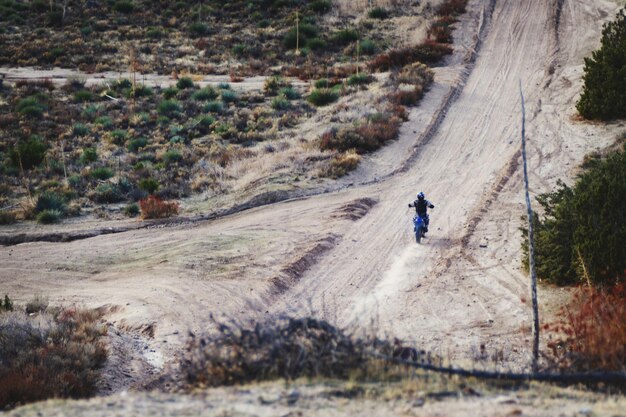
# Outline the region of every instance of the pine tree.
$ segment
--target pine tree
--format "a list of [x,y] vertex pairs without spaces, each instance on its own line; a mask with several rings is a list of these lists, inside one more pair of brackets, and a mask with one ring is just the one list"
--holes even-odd
[[617,15],[615,20],[604,25],[600,49],[593,52],[591,58],[585,58],[584,77],[584,85],[581,97],[576,106],[580,114],[587,119],[598,119],[607,120],[626,117],[626,16],[623,8]]

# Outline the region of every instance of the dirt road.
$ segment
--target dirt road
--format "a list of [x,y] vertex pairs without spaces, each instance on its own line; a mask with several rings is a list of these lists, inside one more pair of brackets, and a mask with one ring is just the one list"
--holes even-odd
[[[483,27],[475,62],[466,67],[460,60],[451,69],[439,70],[437,84],[424,103],[456,86],[457,94],[444,109],[445,117],[437,122],[426,143],[418,143],[427,124],[422,109],[414,111],[398,143],[372,157],[381,175],[364,168],[343,180],[340,191],[262,207],[209,222],[141,230],[66,243],[31,243],[1,249],[0,289],[25,302],[33,293],[49,295],[52,302],[109,305],[109,321],[144,336],[148,363],[158,369],[180,349],[188,329],[198,331],[210,328],[207,318],[211,312],[244,319],[287,312],[316,314],[343,325],[369,329],[399,337],[437,352],[456,362],[495,359],[516,370],[529,364],[530,313],[526,277],[519,269],[520,216],[524,213],[519,164],[520,107],[519,92],[520,82],[526,97],[532,193],[546,192],[557,178],[566,178],[587,152],[609,145],[624,126],[596,126],[573,121],[574,105],[581,86],[582,58],[599,45],[601,23],[613,17],[619,5],[611,1],[559,0],[473,0],[466,18]],[[421,189],[436,206],[431,212],[431,229],[424,244],[417,246],[411,234],[411,213],[407,205]],[[404,172],[384,176],[406,160],[406,150],[417,146],[417,151]],[[558,291],[543,287],[538,295],[544,301],[558,295]],[[472,42],[462,38],[456,45],[472,49]]]

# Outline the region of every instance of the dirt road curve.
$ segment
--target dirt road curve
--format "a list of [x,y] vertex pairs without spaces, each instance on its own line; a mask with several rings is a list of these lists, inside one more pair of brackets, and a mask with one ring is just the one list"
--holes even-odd
[[[494,0],[473,0],[466,19],[483,20],[485,27],[475,63],[467,68],[465,85],[430,140],[421,146],[408,171],[366,186],[346,187],[338,192],[263,207],[207,223],[141,230],[66,243],[29,243],[0,250],[0,289],[26,301],[34,293],[48,294],[54,302],[77,302],[93,306],[110,305],[110,321],[144,336],[148,362],[158,369],[182,345],[188,328],[196,331],[210,327],[206,319],[210,311],[240,318],[309,311],[342,324],[368,328],[416,343],[459,362],[495,356],[517,369],[527,366],[530,316],[525,275],[519,270],[520,217],[524,212],[518,160],[520,116],[519,81],[526,95],[531,178],[534,193],[546,191],[559,178],[567,178],[586,152],[609,145],[623,126],[595,126],[573,121],[574,105],[580,86],[582,59],[598,46],[602,22],[613,17],[619,5],[607,0]],[[423,246],[413,242],[408,204],[421,189],[433,203],[431,230]],[[404,146],[419,137],[421,109],[415,111],[399,143]],[[454,68],[442,70],[431,95],[440,93],[461,77],[445,78],[455,69],[465,71],[460,62]],[[381,168],[399,164],[406,156],[386,150],[373,158]],[[373,176],[368,170],[360,170],[345,181],[357,184]],[[544,301],[558,295],[558,290],[540,289]],[[457,45],[471,44],[464,38]]]

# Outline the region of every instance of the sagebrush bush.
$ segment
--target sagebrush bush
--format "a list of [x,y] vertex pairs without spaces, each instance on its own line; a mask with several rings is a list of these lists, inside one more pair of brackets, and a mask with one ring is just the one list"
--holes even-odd
[[344,29],[334,33],[332,36],[332,41],[339,45],[346,45],[359,39],[359,34],[356,30],[352,29]]
[[193,337],[188,343],[181,367],[185,381],[191,386],[213,386],[228,385],[282,378],[290,380],[302,377],[317,377],[346,378],[362,373],[373,360],[367,352],[375,351],[386,352],[391,350],[388,343],[376,340],[362,340],[345,333],[324,321],[310,318],[300,318],[282,317],[282,318],[261,323],[256,323],[250,328],[238,328],[231,324],[218,323],[215,327],[219,330],[210,336]]
[[9,157],[13,165],[18,168],[29,169],[39,166],[43,162],[48,147],[40,137],[36,135],[32,135],[28,140],[18,142],[18,144],[9,150]]
[[130,203],[124,207],[124,214],[129,217],[133,217],[137,216],[140,212],[139,204],[135,203]]
[[389,13],[385,8],[379,7],[375,7],[369,10],[368,11],[368,17],[372,19],[385,19],[389,17]]
[[147,138],[141,137],[138,138],[132,139],[129,143],[127,147],[128,151],[136,153],[137,152],[141,149],[147,146],[148,142]]
[[307,101],[316,106],[324,106],[332,103],[336,101],[339,97],[338,93],[330,89],[326,88],[318,88],[313,90],[307,98]]
[[349,77],[347,84],[352,86],[353,85],[363,85],[371,83],[373,80],[373,78],[367,74],[363,73],[358,73],[360,74],[355,74]]
[[176,84],[177,89],[180,90],[188,89],[193,88],[195,87],[193,80],[189,77],[183,77],[179,78]]
[[369,39],[363,39],[359,44],[359,50],[361,54],[366,55],[372,55],[376,52],[377,48],[375,42]]
[[140,180],[138,184],[139,188],[144,191],[145,191],[150,194],[154,194],[159,188],[160,186],[159,181],[153,178],[145,178],[141,180]]
[[66,209],[66,202],[63,196],[52,191],[43,191],[37,198],[35,205],[34,212],[36,213],[40,213],[45,210],[52,210],[57,211],[61,213],[65,213]]
[[90,193],[89,198],[93,201],[97,203],[104,204],[108,204],[117,203],[124,200],[124,197],[122,192],[117,184],[107,182],[98,185],[92,193]]
[[127,14],[133,12],[135,8],[135,6],[133,2],[128,0],[117,0],[113,5],[113,9],[118,12]]
[[0,312],[0,409],[6,409],[17,405],[56,397],[75,398],[87,397],[95,394],[100,370],[107,358],[107,350],[101,339],[106,333],[106,327],[100,323],[100,316],[96,311],[71,308],[60,309],[54,314],[41,311],[29,317],[25,311]]
[[144,219],[154,219],[171,217],[178,214],[179,208],[178,203],[165,201],[158,197],[150,194],[148,197],[139,201],[142,217]]
[[231,103],[235,102],[239,100],[239,98],[235,92],[231,90],[223,90],[220,95],[221,100],[225,103]]
[[74,100],[77,102],[88,102],[92,100],[92,93],[88,90],[80,90],[74,93]]
[[37,97],[26,97],[28,98],[21,99],[16,106],[15,110],[19,113],[29,117],[38,118],[42,116],[44,111],[46,107],[41,103]]
[[283,97],[276,97],[272,99],[271,103],[271,107],[276,110],[285,110],[291,107],[290,101]]
[[398,138],[401,121],[396,116],[388,115],[384,115],[379,118],[373,118],[362,123],[357,126],[343,127],[339,129],[332,129],[323,134],[320,141],[320,149],[325,150],[335,150],[343,152],[349,150],[353,150],[359,153],[363,153],[375,151],[387,142]]
[[218,95],[216,91],[212,87],[208,86],[208,87],[203,88],[193,93],[191,97],[193,100],[200,101],[205,101],[214,100]]
[[113,172],[110,168],[106,167],[95,167],[90,173],[90,177],[95,179],[102,180],[106,180],[114,176]]
[[615,20],[604,25],[600,49],[593,52],[591,58],[585,58],[585,62],[583,79],[584,83],[581,98],[575,106],[582,116],[589,119],[598,119],[607,120],[626,117],[626,79],[624,75],[626,71],[626,19],[625,10],[621,9]]
[[88,164],[88,163],[97,161],[98,157],[97,158],[97,153],[95,148],[83,148],[83,151],[78,161],[82,164]]
[[209,31],[209,27],[205,24],[200,22],[193,22],[189,27],[189,32],[192,37],[198,37],[206,35]]
[[221,102],[217,101],[210,101],[205,104],[205,105],[203,109],[205,112],[217,113],[221,113],[223,110],[223,105]]
[[174,117],[178,115],[182,111],[182,107],[178,101],[174,100],[167,100],[167,99],[160,102],[156,110],[161,114],[168,117]]
[[38,213],[36,217],[36,221],[41,224],[50,224],[58,222],[63,216],[62,212],[58,210],[50,209],[45,209]]
[[88,135],[91,132],[90,127],[82,123],[75,123],[72,128],[72,132],[74,136],[84,136]]

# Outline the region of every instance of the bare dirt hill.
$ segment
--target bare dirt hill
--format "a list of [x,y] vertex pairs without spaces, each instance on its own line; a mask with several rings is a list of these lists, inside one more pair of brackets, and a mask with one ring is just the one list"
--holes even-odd
[[[206,332],[209,313],[222,314],[242,320],[287,312],[316,314],[344,326],[355,326],[393,335],[437,352],[458,363],[495,357],[514,369],[525,368],[529,362],[530,313],[526,277],[519,269],[520,217],[523,213],[519,160],[520,111],[519,86],[521,82],[527,102],[531,182],[534,193],[547,191],[557,178],[566,178],[589,151],[609,145],[623,129],[621,125],[598,126],[574,121],[574,104],[581,85],[582,58],[599,44],[602,22],[613,17],[619,5],[611,1],[555,0],[506,1],[502,0],[473,0],[470,4],[457,57],[451,68],[438,71],[439,79],[422,106],[431,104],[431,115],[415,109],[394,151],[384,150],[372,157],[380,170],[362,168],[339,183],[334,192],[268,205],[212,221],[150,228],[62,243],[31,243],[3,248],[0,252],[2,290],[25,302],[34,294],[47,294],[54,303],[76,303],[109,309],[108,321],[138,338],[119,354],[136,360],[145,374],[156,373],[182,348],[188,330]],[[413,241],[408,204],[421,189],[437,207],[431,213],[431,230],[422,246]],[[119,381],[113,390],[127,387],[138,381],[115,374]],[[546,288],[539,291],[542,301],[554,296],[555,290]],[[399,170],[414,146],[417,151],[404,170]],[[477,55],[464,62],[467,53]]]

